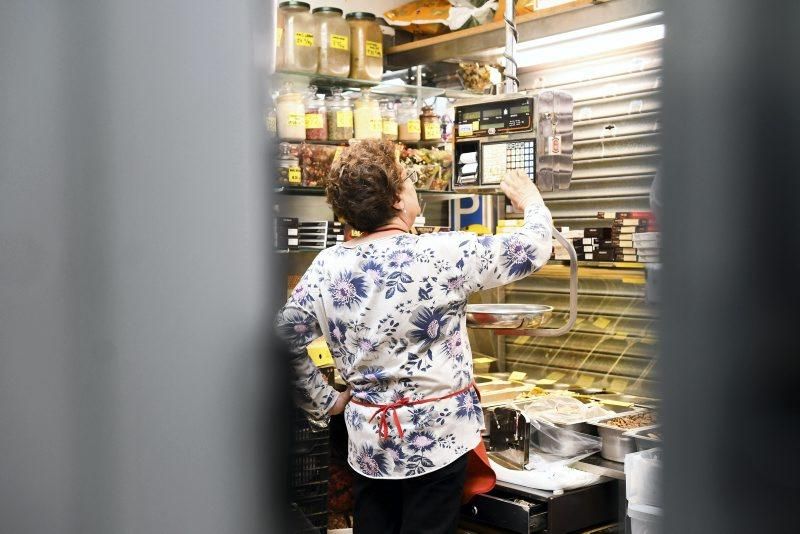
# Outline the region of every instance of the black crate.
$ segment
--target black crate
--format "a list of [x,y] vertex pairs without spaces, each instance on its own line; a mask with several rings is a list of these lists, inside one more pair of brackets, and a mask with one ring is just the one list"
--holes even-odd
[[[292,501],[292,507],[299,511],[308,523],[321,532],[327,532],[328,516],[328,510],[327,495],[324,496],[305,499],[297,499]],[[301,532],[314,532],[314,530],[309,529]]]
[[328,452],[323,454],[307,455],[297,455],[291,456],[290,460],[291,464],[290,469],[291,477],[290,486],[293,488],[298,486],[315,482],[327,481],[329,476],[328,469],[330,459]]

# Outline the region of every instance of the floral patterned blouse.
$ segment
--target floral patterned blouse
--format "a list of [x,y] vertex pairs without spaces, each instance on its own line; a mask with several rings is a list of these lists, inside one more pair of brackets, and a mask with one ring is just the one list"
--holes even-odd
[[[324,335],[342,378],[351,386],[354,399],[374,405],[441,397],[468,387],[472,380],[472,357],[466,330],[465,308],[470,293],[506,284],[535,272],[547,262],[552,251],[550,210],[537,201],[526,206],[524,224],[516,233],[481,237],[462,232],[391,236],[350,247],[339,245],[326,249],[318,255],[277,317],[277,330],[290,346],[301,407],[318,419],[325,416],[338,396],[307,355],[306,346],[320,335]],[[376,408],[350,402],[344,412],[349,438],[348,462],[357,472],[372,478],[407,478],[421,475],[446,466],[479,444],[484,419],[476,391],[470,390],[435,402],[399,407],[395,411],[403,430],[401,438],[393,416],[389,417],[389,436],[381,436]]]

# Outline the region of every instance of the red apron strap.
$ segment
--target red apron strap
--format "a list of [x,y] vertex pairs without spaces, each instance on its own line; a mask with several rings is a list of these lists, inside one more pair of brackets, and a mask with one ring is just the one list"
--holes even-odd
[[487,493],[495,487],[496,483],[496,475],[490,464],[483,441],[482,439],[477,446],[472,450],[468,452],[468,460],[466,480],[462,493],[462,504],[469,502],[475,495]]

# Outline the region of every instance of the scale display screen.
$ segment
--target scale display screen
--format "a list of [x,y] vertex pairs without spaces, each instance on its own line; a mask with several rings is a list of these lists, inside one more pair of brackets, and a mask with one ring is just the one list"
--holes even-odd
[[510,110],[510,114],[513,115],[521,114],[530,112],[530,108],[528,104],[524,104],[526,105],[512,107]]
[[462,107],[456,106],[456,139],[482,137],[518,133],[533,132],[534,99],[530,97],[519,97],[505,100],[501,99],[487,98],[485,102],[467,105]]
[[484,119],[488,119],[498,117],[502,115],[502,110],[500,109],[489,109],[491,110],[486,110],[482,112],[482,118]]
[[468,112],[462,113],[461,118],[464,121],[472,121],[481,119],[481,115],[480,111],[475,111],[473,112]]

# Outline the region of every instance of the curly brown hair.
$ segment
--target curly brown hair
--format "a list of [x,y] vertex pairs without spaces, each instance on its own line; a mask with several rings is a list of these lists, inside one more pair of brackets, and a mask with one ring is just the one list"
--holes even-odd
[[388,141],[364,140],[356,143],[345,149],[331,168],[326,187],[327,200],[337,218],[340,218],[357,230],[364,232],[370,232],[384,225],[400,212],[393,206],[399,199],[405,177],[403,169],[396,157],[394,144]]

